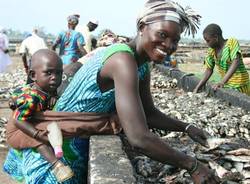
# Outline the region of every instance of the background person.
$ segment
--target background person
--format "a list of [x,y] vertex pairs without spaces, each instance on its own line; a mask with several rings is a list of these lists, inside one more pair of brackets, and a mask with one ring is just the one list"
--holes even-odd
[[68,25],[68,29],[69,30],[60,32],[55,41],[51,49],[55,51],[57,46],[59,46],[59,54],[61,57],[64,65],[68,65],[69,64],[77,61],[78,59],[86,54],[86,50],[82,47],[85,45],[85,41],[81,33],[75,31],[75,27],[76,27],[79,21],[79,15],[71,15],[67,17]]
[[26,73],[27,73],[27,84],[33,82],[29,77],[28,73],[31,62],[31,58],[34,53],[40,49],[44,49],[48,47],[47,46],[43,38],[41,38],[38,34],[38,29],[36,28],[34,28],[31,35],[27,36],[22,42],[20,47],[19,52],[21,54],[24,68]]
[[8,65],[10,65],[12,62],[8,53],[9,41],[7,34],[6,36],[6,31],[2,28],[0,28],[0,73],[5,72],[6,69]]
[[98,40],[98,47],[105,47],[115,43],[119,41],[118,40],[117,35],[110,30],[108,29],[106,29],[106,31],[105,29]]
[[218,24],[210,24],[203,30],[203,36],[205,40],[209,47],[207,55],[205,58],[205,66],[206,68],[203,79],[198,83],[193,92],[198,92],[201,87],[204,86],[211,76],[212,76],[215,65],[216,66],[221,77],[221,81],[214,85],[213,88],[215,90],[219,88],[229,88],[237,90],[250,96],[250,86],[249,75],[247,71],[243,62],[242,54],[239,43],[235,38],[224,39],[222,35],[222,31]]
[[91,39],[92,41],[93,35],[90,33],[93,32],[98,26],[98,21],[96,20],[90,20],[87,25],[83,26],[78,25],[76,28],[76,31],[80,32],[83,36],[85,41],[85,45],[84,47],[87,53],[91,52],[92,50],[92,44]]

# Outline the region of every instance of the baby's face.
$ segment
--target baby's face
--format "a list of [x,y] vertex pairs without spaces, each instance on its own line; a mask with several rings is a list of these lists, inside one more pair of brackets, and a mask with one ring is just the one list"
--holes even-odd
[[60,85],[62,80],[62,75],[63,69],[62,64],[60,60],[60,58],[56,58],[56,61],[55,58],[48,58],[48,59],[43,61],[40,66],[35,69],[35,83],[44,91],[49,93],[50,92],[55,92]]

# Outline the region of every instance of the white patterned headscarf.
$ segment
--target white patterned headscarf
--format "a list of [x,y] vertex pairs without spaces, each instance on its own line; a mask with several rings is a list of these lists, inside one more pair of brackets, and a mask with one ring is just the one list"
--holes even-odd
[[194,36],[195,33],[197,33],[197,29],[199,28],[201,16],[191,9],[188,5],[185,9],[180,5],[176,2],[169,0],[148,0],[139,15],[137,19],[137,29],[139,30],[140,26],[143,24],[148,24],[161,21],[173,21],[181,25],[183,29],[182,31],[186,34],[190,35],[191,34]]
[[67,20],[69,24],[74,24],[74,25],[78,24],[80,16],[81,15],[75,14],[73,15],[71,15],[67,17]]

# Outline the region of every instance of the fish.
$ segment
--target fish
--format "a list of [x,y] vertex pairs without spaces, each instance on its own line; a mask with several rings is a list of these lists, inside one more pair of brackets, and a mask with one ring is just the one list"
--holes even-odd
[[222,178],[231,171],[226,170],[225,168],[218,164],[214,161],[209,161],[209,165],[211,168],[211,169],[215,170],[215,171],[220,178]]
[[209,145],[209,150],[210,150],[214,149],[218,147],[222,144],[228,143],[232,141],[230,139],[220,138],[215,137],[211,137],[207,139],[208,147]]
[[250,179],[250,171],[246,170],[244,170],[240,173],[243,175],[244,179]]
[[226,154],[223,158],[227,160],[230,160],[236,162],[245,162],[249,163],[250,161],[250,156],[243,156],[245,155],[241,156],[227,155]]
[[242,148],[238,148],[240,149],[233,150],[226,153],[226,154],[231,155],[236,155],[234,156],[243,155],[250,156],[250,149]]

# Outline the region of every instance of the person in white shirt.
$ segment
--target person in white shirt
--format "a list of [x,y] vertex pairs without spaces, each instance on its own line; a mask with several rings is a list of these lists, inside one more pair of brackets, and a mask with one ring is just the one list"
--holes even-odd
[[95,30],[98,26],[98,21],[94,20],[90,20],[87,25],[83,26],[79,25],[77,25],[75,30],[78,32],[79,32],[83,35],[85,43],[85,46],[84,47],[88,54],[92,49],[92,42],[91,42],[93,35],[92,37],[91,32]]
[[12,63],[10,58],[8,54],[8,48],[9,40],[6,34],[5,35],[5,30],[2,28],[0,28],[0,73],[6,72],[5,71],[8,65],[10,65]]
[[[30,63],[32,55],[37,51],[41,49],[43,49],[47,48],[45,41],[40,37],[37,35],[38,31],[38,29],[34,28],[32,33],[31,36],[28,37],[23,40],[21,44],[19,52],[22,56],[22,59],[25,70],[28,75]],[[32,82],[32,81],[28,76],[27,83],[27,84]]]

